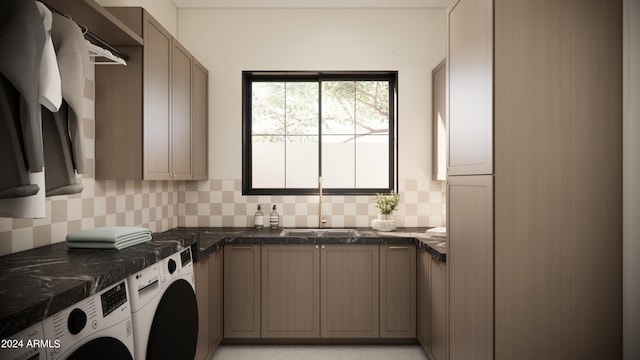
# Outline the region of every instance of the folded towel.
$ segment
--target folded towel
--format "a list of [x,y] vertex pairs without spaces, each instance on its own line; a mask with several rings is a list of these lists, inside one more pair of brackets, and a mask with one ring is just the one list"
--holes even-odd
[[141,236],[128,240],[113,242],[87,241],[77,241],[67,242],[68,248],[73,249],[105,249],[118,250],[149,241],[152,239],[151,233],[147,235]]
[[132,240],[143,239],[143,241],[149,241],[151,238],[151,232],[149,229],[140,227],[102,227],[80,231],[67,235],[66,239],[68,243],[78,242],[87,243],[95,242],[102,243],[124,243]]
[[446,237],[446,227],[434,227],[436,228],[432,228],[425,231],[426,236],[427,235],[439,237]]

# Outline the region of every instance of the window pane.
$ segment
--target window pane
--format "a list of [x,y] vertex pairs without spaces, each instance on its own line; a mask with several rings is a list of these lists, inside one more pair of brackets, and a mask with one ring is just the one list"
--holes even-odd
[[361,134],[388,134],[389,130],[389,82],[385,81],[358,81],[356,89],[356,133]]
[[252,107],[251,112],[252,116],[251,121],[252,135],[268,134],[285,135],[285,82],[253,82],[252,87]]
[[323,134],[353,134],[355,129],[355,92],[356,86],[354,81],[322,81],[322,130]]
[[285,184],[285,136],[252,136],[252,182],[254,188],[284,188]]
[[304,134],[313,135],[318,135],[319,104],[318,100],[319,94],[318,82],[286,82],[286,113],[287,135],[300,135]]
[[318,136],[287,136],[286,163],[286,188],[314,188],[318,186],[318,167],[319,155]]
[[355,175],[354,171],[355,165],[355,144],[353,135],[323,135],[322,140],[322,167],[323,187],[328,188],[353,188],[355,184]]
[[389,188],[389,140],[387,135],[367,135],[356,138],[355,143],[355,163],[356,179],[355,184],[356,188]]

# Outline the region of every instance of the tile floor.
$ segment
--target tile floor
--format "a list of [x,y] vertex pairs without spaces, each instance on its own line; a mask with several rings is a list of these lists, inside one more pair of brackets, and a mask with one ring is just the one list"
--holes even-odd
[[248,346],[226,345],[221,345],[214,355],[213,360],[361,360],[426,360],[428,359],[419,345],[392,345],[388,346],[384,345],[363,346],[329,345],[285,345],[281,346],[269,345],[254,345]]

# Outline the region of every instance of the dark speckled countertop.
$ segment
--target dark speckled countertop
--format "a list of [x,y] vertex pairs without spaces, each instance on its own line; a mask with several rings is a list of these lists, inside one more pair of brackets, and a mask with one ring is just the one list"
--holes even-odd
[[66,242],[51,245],[0,257],[0,338],[5,338],[72,305],[184,248],[191,246],[195,243],[195,236],[166,232],[153,234],[152,241],[117,251],[113,250],[76,250],[67,248]]
[[197,228],[179,228],[169,230],[170,233],[185,234],[189,236],[195,236],[196,240],[193,251],[196,262],[205,257],[226,244],[369,244],[414,244],[429,253],[440,261],[446,261],[446,243],[443,239],[428,237],[424,232],[429,228],[399,228],[391,232],[380,232],[367,228],[356,228],[361,236],[351,237],[329,237],[280,236],[281,228],[275,229],[265,228],[261,229],[224,227],[212,228],[205,227]]
[[152,241],[117,251],[105,250],[69,250],[65,242],[0,257],[0,338],[5,338],[74,304],[186,247],[192,246],[194,261],[199,261],[223,246],[230,244],[414,244],[441,261],[446,261],[446,242],[426,236],[424,232],[427,228],[400,228],[392,232],[379,232],[366,228],[357,228],[361,236],[351,237],[322,237],[280,236],[281,229],[229,228],[177,228],[161,233],[154,233]]

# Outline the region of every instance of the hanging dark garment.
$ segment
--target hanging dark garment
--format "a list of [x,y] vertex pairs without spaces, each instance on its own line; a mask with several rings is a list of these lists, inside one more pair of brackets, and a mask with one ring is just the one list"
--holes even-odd
[[39,186],[29,183],[29,172],[34,173],[41,172],[44,164],[38,87],[39,81],[41,60],[45,39],[45,32],[42,19],[34,1],[14,0],[1,0],[0,5],[0,149],[0,198],[29,196],[38,192]]

